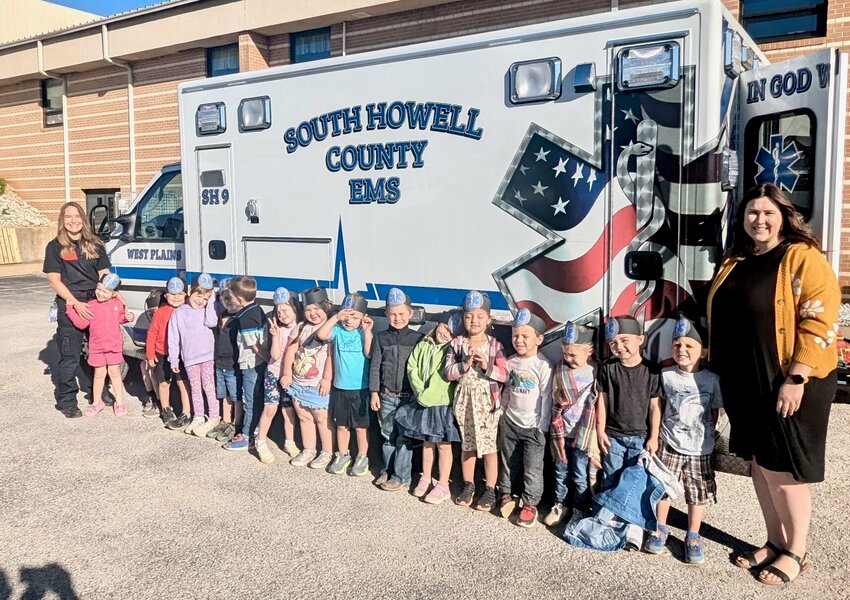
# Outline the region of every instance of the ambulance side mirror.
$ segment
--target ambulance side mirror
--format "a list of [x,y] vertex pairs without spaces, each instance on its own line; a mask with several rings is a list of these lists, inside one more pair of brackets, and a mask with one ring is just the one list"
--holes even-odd
[[133,233],[135,229],[136,221],[136,214],[134,213],[120,215],[114,221],[122,226],[122,232],[118,239],[121,241],[127,243],[133,241]]

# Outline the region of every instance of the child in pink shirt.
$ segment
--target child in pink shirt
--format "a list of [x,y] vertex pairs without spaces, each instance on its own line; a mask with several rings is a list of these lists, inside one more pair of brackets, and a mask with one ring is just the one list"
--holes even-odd
[[115,416],[125,416],[127,411],[123,396],[123,387],[120,366],[123,361],[123,340],[120,325],[134,320],[134,314],[126,310],[126,305],[117,290],[121,279],[114,273],[108,273],[101,277],[95,291],[95,298],[86,303],[92,314],[91,320],[84,319],[74,310],[69,307],[65,310],[69,318],[78,329],[89,329],[89,351],[88,362],[94,369],[92,397],[98,400],[87,408],[84,415],[92,418],[106,407],[101,398],[107,375],[109,376],[115,395],[113,409]]

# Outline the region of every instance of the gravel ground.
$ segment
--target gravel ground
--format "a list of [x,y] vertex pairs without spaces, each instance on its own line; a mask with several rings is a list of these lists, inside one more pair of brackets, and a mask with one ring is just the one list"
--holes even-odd
[[641,553],[600,553],[574,549],[541,525],[526,531],[494,516],[447,504],[435,507],[419,503],[410,494],[378,492],[368,481],[295,468],[281,461],[264,466],[252,454],[223,452],[214,442],[164,430],[159,422],[141,417],[138,401],[132,400],[129,418],[118,420],[106,411],[94,419],[65,420],[53,408],[51,380],[44,361],[53,361],[52,326],[45,320],[50,297],[43,279],[0,279],[0,328],[8,341],[0,350],[7,375],[0,382],[0,427],[7,437],[0,449],[0,498],[5,524],[0,529],[0,598],[210,598],[215,597],[374,598],[561,598],[848,598],[850,547],[841,539],[848,503],[850,405],[833,405],[826,483],[814,486],[814,516],[810,552],[814,567],[783,592],[766,587],[729,563],[729,554],[763,541],[765,535],[749,480],[719,473],[719,504],[708,510],[705,526],[707,564],[699,569],[682,563],[683,515],[674,512],[672,554],[656,557]]

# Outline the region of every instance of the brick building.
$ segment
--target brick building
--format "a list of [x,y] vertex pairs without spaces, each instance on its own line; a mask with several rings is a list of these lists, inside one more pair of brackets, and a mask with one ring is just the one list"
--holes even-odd
[[[334,0],[318,2],[282,2],[266,0],[174,0],[20,41],[0,43],[0,176],[8,181],[25,200],[54,220],[63,202],[135,194],[164,164],[179,160],[176,90],[178,83],[195,79],[377,49],[649,4],[646,0]],[[767,0],[724,0],[727,7],[739,16],[773,62],[823,47],[850,47],[850,3],[839,0],[800,0],[795,11],[781,10]],[[842,235],[850,237],[850,178],[847,174]],[[842,286],[850,286],[850,249],[843,250],[840,262]],[[846,160],[850,161],[850,136],[845,136]]]

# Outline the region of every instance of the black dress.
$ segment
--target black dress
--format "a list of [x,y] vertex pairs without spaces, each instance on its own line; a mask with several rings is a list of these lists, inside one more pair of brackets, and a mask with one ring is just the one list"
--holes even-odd
[[720,377],[725,409],[730,421],[730,451],[743,459],[755,459],[758,465],[770,471],[791,473],[796,481],[813,483],[823,481],[825,445],[829,414],[837,383],[835,370],[824,379],[811,378],[805,387],[800,409],[793,416],[784,418],[775,411],[779,389],[785,379],[780,365],[776,343],[774,302],[778,272],[788,246],[782,245],[762,255],[750,255],[736,265],[713,296],[711,333],[712,368]]

